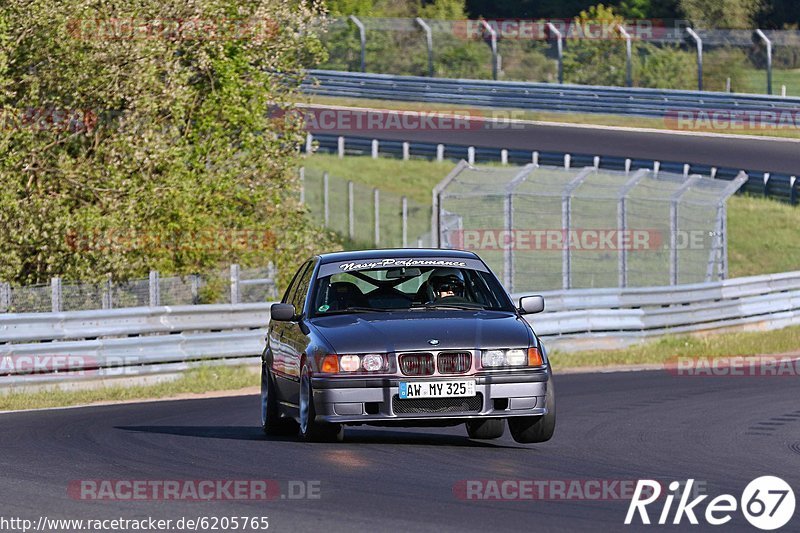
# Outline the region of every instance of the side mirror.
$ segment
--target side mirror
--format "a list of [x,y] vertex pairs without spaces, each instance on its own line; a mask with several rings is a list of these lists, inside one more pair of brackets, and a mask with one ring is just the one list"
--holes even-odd
[[519,299],[519,309],[522,314],[533,314],[542,312],[545,308],[545,304],[543,296],[538,295],[524,296]]
[[295,318],[296,314],[294,305],[285,303],[276,303],[271,305],[270,312],[270,316],[272,320],[279,321],[290,321]]

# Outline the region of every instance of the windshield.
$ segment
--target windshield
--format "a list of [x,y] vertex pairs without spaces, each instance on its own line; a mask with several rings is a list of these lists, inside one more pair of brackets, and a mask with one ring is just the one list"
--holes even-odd
[[337,273],[318,278],[316,286],[311,316],[321,316],[340,313],[359,312],[381,312],[403,310],[449,309],[514,311],[513,305],[500,284],[491,273],[463,268],[388,268]]

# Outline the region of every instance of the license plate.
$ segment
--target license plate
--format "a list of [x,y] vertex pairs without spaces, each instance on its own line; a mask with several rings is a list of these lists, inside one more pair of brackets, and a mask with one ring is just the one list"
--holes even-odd
[[466,381],[426,381],[400,382],[399,387],[399,399],[425,398],[471,397],[476,395],[475,384],[474,380]]

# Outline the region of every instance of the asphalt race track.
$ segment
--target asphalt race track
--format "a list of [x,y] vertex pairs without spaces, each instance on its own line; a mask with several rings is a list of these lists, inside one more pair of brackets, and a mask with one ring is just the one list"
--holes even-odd
[[[515,124],[513,130],[508,123],[497,127],[487,125],[466,129],[418,129],[406,131],[391,128],[368,131],[339,127],[331,120],[332,127],[323,129],[311,129],[312,133],[319,133],[370,137],[385,140],[424,142],[497,148],[547,151],[683,162],[694,164],[743,169],[794,175],[800,172],[800,141],[751,138],[693,135],[582,126],[525,124]],[[348,111],[344,118],[352,123],[357,121],[350,115],[358,115],[364,112]],[[310,106],[318,111],[326,106]]]
[[[697,479],[711,497],[728,492],[738,499],[749,481],[764,474],[782,476],[797,492],[800,487],[800,399],[797,377],[678,377],[661,371],[556,376],[559,420],[554,440],[540,445],[518,445],[507,435],[496,441],[469,441],[462,426],[442,429],[348,428],[344,443],[322,444],[297,443],[291,438],[267,439],[259,432],[257,396],[148,403],[0,414],[0,490],[3,512],[26,518],[138,518],[177,519],[183,516],[269,516],[269,531],[631,531],[688,530],[686,518],[680,526],[623,526],[629,500],[583,501],[480,501],[460,499],[454,489],[465,480],[633,480],[650,477],[664,481]],[[285,496],[289,481],[319,481],[319,498],[213,502],[159,501],[85,501],[67,494],[70,481],[89,479],[130,480],[277,479]],[[693,531],[756,531],[738,510],[724,527],[694,526]],[[800,511],[782,531],[800,531]],[[654,504],[650,519],[657,520],[662,508]]]

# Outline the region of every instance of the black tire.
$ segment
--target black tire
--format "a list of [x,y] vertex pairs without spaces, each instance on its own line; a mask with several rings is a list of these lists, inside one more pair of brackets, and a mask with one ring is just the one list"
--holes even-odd
[[470,420],[465,423],[468,435],[471,439],[494,439],[499,438],[505,433],[505,419],[501,418],[491,418],[489,419],[482,419]]
[[274,379],[267,365],[262,362],[261,383],[261,424],[263,433],[268,436],[283,435],[291,435],[297,431],[297,423],[292,419],[282,418],[280,415],[279,400]]
[[509,429],[512,436],[515,441],[521,443],[538,443],[545,442],[551,439],[554,433],[556,424],[556,406],[554,389],[552,377],[547,384],[547,390],[545,398],[545,405],[548,410],[547,414],[541,416],[521,417],[510,417],[508,420]]
[[301,370],[300,385],[300,418],[298,431],[298,435],[301,440],[308,442],[331,442],[343,440],[343,427],[339,424],[333,424],[316,421],[316,412],[313,397],[313,392],[310,380],[310,370],[304,362]]

